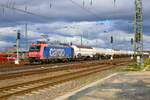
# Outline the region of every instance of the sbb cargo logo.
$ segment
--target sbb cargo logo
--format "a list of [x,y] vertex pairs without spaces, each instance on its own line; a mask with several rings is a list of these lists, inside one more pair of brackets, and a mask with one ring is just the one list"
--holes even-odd
[[55,57],[61,57],[65,56],[65,52],[64,49],[59,49],[51,48],[49,52],[49,55]]

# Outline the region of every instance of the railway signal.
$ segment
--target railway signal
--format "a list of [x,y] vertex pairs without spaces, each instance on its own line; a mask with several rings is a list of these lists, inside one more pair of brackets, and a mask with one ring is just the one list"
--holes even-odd
[[49,7],[52,8],[53,4],[53,2],[55,1],[51,0],[50,1]]
[[135,44],[134,43],[134,41],[132,37],[131,39],[131,45]]
[[15,61],[15,64],[19,64],[19,47],[20,35],[20,31],[18,30],[17,34],[16,45],[17,57]]
[[83,9],[85,6],[85,1],[83,0]]
[[20,31],[18,31],[17,34],[17,40],[20,40]]
[[110,38],[110,41],[112,50],[112,54],[110,59],[113,60],[113,44],[114,40],[112,35]]
[[91,7],[93,4],[93,0],[91,0],[90,3]]
[[110,40],[111,44],[113,44],[114,40],[113,41],[113,36],[111,36],[111,42]]
[[116,4],[116,0],[114,0],[114,7]]

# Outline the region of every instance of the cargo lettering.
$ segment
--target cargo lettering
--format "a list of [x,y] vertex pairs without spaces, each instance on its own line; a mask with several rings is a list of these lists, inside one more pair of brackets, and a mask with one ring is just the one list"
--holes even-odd
[[65,52],[64,49],[59,49],[51,48],[49,52],[49,55],[55,57],[64,57],[65,56]]

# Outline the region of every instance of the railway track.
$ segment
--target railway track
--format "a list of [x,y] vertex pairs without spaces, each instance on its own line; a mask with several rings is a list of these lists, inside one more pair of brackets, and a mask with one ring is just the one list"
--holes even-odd
[[73,80],[77,78],[89,75],[95,73],[110,69],[118,66],[129,64],[130,61],[120,61],[118,62],[116,61],[112,63],[107,63],[100,65],[94,65],[90,67],[85,67],[81,69],[72,69],[72,71],[67,73],[61,74],[63,75],[58,75],[50,77],[45,78],[32,81],[22,83],[8,86],[4,87],[1,87],[0,90],[1,91],[0,94],[0,99],[5,99],[13,95],[18,95],[33,92],[31,91],[36,91],[41,89],[44,88],[51,86],[52,86],[68,81]]
[[[64,65],[64,63],[60,62],[58,63],[54,62],[56,63],[52,62],[54,63],[44,64],[21,64],[17,65],[13,64],[0,64],[0,72],[10,71],[15,70],[26,69],[33,68],[31,69],[43,66],[45,67],[59,65]],[[87,61],[78,61],[66,62],[65,65],[68,64],[66,65],[70,64],[74,64],[85,63],[89,63],[89,60],[85,60]],[[90,62],[94,62],[101,61],[102,62],[106,60],[103,59],[101,60],[95,60],[91,61],[90,59]],[[129,58],[120,58],[123,59],[131,59]],[[117,58],[113,59],[115,60],[119,59]],[[108,62],[108,59],[107,60]]]
[[[110,61],[109,62],[106,60],[103,61],[99,61],[87,62],[78,63],[68,64],[63,65],[59,64],[53,65],[55,64],[53,64],[43,67],[42,68],[43,64],[42,66],[35,67],[37,66],[24,67],[17,69],[19,68],[15,69],[13,67],[13,71],[11,68],[9,70],[5,69],[5,71],[3,70],[1,70],[0,76],[0,80],[10,79],[19,77],[23,76],[27,76],[35,74],[44,73],[54,72],[63,70],[76,69],[78,69],[86,67],[90,67],[94,65],[105,64],[110,64],[118,60]],[[58,67],[55,66],[60,66]]]
[[[27,64],[28,65],[12,65],[0,66],[0,72],[6,72],[16,70],[14,71],[19,70],[30,69],[34,69],[44,67],[50,67],[57,66],[66,65],[64,66],[76,64],[89,63],[89,61],[77,61],[79,62],[75,62],[61,63],[57,63],[45,64],[41,65],[37,64],[33,65],[35,64],[31,65]],[[97,60],[95,61],[90,61],[90,63],[93,62],[93,63],[98,62],[100,62],[100,60]],[[103,60],[101,60],[101,61],[105,61]]]

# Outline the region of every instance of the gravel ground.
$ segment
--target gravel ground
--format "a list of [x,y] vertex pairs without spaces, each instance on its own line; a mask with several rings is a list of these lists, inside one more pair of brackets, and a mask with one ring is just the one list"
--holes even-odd
[[22,95],[15,96],[11,96],[8,100],[52,100],[57,97],[65,94],[76,90],[98,80],[107,76],[119,70],[117,69],[111,69],[113,70],[102,71],[104,72],[95,73],[95,74],[84,77],[74,80],[64,83],[51,87],[52,86],[36,91],[34,91],[31,93],[26,94]]

